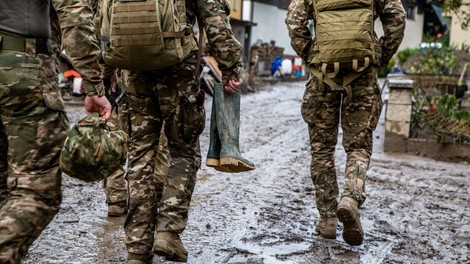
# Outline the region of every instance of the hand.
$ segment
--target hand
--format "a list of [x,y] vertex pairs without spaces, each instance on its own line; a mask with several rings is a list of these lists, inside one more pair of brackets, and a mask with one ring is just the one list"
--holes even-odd
[[111,112],[112,108],[110,103],[106,97],[104,96],[98,97],[100,96],[94,95],[96,96],[86,96],[85,101],[85,110],[87,114],[90,114],[94,112],[98,112],[101,117],[102,122],[103,121],[107,121],[111,116]]
[[232,80],[224,81],[223,82],[224,88],[227,93],[231,94],[236,93],[242,83],[242,79],[230,79]]

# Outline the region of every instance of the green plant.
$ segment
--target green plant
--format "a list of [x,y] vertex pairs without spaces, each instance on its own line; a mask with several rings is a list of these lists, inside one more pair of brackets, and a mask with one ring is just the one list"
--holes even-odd
[[416,61],[413,64],[408,71],[410,73],[422,73],[441,74],[448,75],[452,74],[457,64],[457,57],[455,54],[455,48],[451,47],[444,47],[440,49],[429,48],[423,51],[423,55]]
[[399,60],[400,64],[401,64],[405,63],[410,56],[420,51],[419,50],[418,48],[407,48],[403,50],[402,50],[397,53],[397,56]]
[[436,111],[443,115],[444,116],[451,118],[449,119],[458,120],[465,120],[468,122],[470,127],[470,113],[467,111],[463,111],[459,109],[459,106],[458,101],[455,95],[453,94],[446,94],[438,98],[435,99]]

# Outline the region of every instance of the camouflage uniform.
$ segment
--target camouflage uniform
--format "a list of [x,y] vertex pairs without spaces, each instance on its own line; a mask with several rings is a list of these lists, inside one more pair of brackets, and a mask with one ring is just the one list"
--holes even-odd
[[[338,128],[340,120],[343,131],[343,146],[347,154],[345,187],[340,197],[352,197],[361,205],[366,198],[365,185],[366,172],[368,168],[372,151],[372,133],[375,129],[381,112],[382,104],[381,96],[377,81],[377,68],[386,65],[398,48],[403,37],[406,17],[402,4],[399,0],[377,0],[375,4],[375,18],[380,17],[385,33],[376,49],[377,59],[366,73],[351,83],[352,91],[352,101],[346,105],[342,104],[342,93],[320,88],[317,78],[312,75],[307,83],[301,109],[302,116],[308,125],[310,139],[312,160],[311,165],[311,175],[316,191],[316,204],[322,218],[335,216],[338,203],[337,199],[339,194],[334,158],[335,147],[337,142]],[[286,19],[292,46],[296,52],[308,65],[313,57],[313,44],[312,35],[308,26],[308,20],[314,20],[313,0],[293,0],[289,6]]]
[[[189,207],[196,180],[196,175],[201,163],[201,157],[199,145],[199,136],[205,127],[204,93],[198,88],[198,78],[199,74],[196,70],[198,61],[198,51],[194,50],[192,54],[181,63],[160,70],[144,71],[126,71],[124,77],[126,82],[128,106],[130,114],[131,129],[129,155],[129,167],[127,177],[129,189],[129,210],[124,226],[126,234],[125,241],[129,254],[150,255],[154,240],[154,232],[172,232],[181,233],[187,224]],[[217,61],[225,80],[238,79],[242,47],[234,36],[228,21],[229,8],[225,0],[190,0],[186,1],[188,21],[194,25],[196,17],[202,24],[207,34],[210,45],[210,51]],[[171,161],[163,187],[159,183],[164,172],[158,172],[162,165],[156,164],[161,126],[166,134]],[[161,207],[156,207],[161,194]]]
[[[106,197],[106,201],[108,205],[116,205],[124,209],[126,207],[127,191],[127,184],[124,177],[125,173],[124,168],[120,168],[103,180],[103,185]],[[100,22],[101,0],[88,0],[91,9],[95,12],[93,20],[93,23],[98,41],[100,41]],[[108,122],[111,128],[117,130],[124,129],[126,133],[128,131],[122,127],[119,111],[120,105],[114,105],[112,116]],[[102,62],[101,66],[102,76],[109,77],[115,73],[115,68],[107,66]],[[110,90],[112,82],[108,84],[110,85],[106,87],[107,91],[107,95],[112,104],[117,102],[115,101],[119,94],[113,94]]]
[[[58,85],[58,74],[59,20],[69,41],[73,40],[69,46],[74,46],[75,41],[80,44],[72,48],[80,54],[89,54],[90,56],[82,57],[71,51],[77,68],[85,78],[85,86],[91,94],[102,94],[97,63],[98,45],[90,45],[91,27],[86,23],[92,14],[83,8],[80,0],[64,0],[59,3],[63,9],[57,13],[51,12],[53,50],[49,44],[48,49],[38,50],[36,45],[37,39],[16,36],[16,40],[23,39],[25,45],[0,49],[0,188],[3,200],[0,204],[0,263],[20,263],[21,256],[25,254],[29,247],[58,212],[61,201],[61,172],[58,165],[59,153],[69,129],[69,121],[64,110],[64,105]],[[9,19],[2,14],[0,18],[0,25]],[[0,29],[0,36],[12,35]],[[50,1],[44,0],[42,4],[49,5]],[[44,17],[41,22],[46,21]]]

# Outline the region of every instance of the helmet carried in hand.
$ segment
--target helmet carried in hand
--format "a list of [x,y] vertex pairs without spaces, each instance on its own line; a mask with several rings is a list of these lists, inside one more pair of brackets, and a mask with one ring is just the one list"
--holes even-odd
[[117,170],[125,161],[127,154],[127,144],[128,136],[123,130],[111,131],[107,124],[101,121],[98,113],[93,113],[79,120],[77,124],[72,127],[65,142],[60,155],[59,164],[62,171],[71,177],[88,182],[98,181],[103,179]]

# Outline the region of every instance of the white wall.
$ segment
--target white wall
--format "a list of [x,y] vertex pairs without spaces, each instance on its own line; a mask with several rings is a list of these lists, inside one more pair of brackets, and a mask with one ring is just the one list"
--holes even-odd
[[466,45],[470,45],[470,28],[463,30],[461,27],[461,22],[458,17],[454,14],[453,14],[451,19],[450,38],[450,44],[456,46],[459,50],[461,47],[462,43],[465,43]]
[[[405,31],[404,38],[401,45],[400,44],[399,51],[407,48],[419,48],[419,44],[422,42],[424,22],[424,14],[417,15],[417,8],[414,9],[415,15],[415,20],[406,19],[406,26]],[[382,23],[379,18],[375,22],[375,30],[379,38],[383,35]]]
[[[253,45],[259,38],[264,42],[268,43],[272,40],[276,41],[276,46],[284,48],[284,55],[296,55],[290,44],[290,39],[288,33],[287,27],[285,23],[285,17],[288,10],[279,9],[278,7],[255,2],[253,6],[253,22],[258,25],[252,27],[251,41],[250,45]],[[251,4],[245,4],[246,6]],[[249,18],[245,19],[249,21]]]
[[251,0],[244,0],[242,6],[242,20],[247,21],[251,21]]
[[[268,43],[272,40],[276,40],[276,45],[284,48],[284,55],[296,55],[290,44],[290,40],[285,22],[284,23],[287,10],[279,9],[278,7],[255,2],[253,5],[253,22],[258,25],[252,27],[251,41],[250,46],[254,44],[259,39]],[[422,40],[423,33],[424,18],[424,14],[417,15],[417,8],[414,8],[415,18],[414,20],[407,19],[404,38],[400,47],[399,51],[408,48],[418,48]],[[244,0],[243,11],[243,20],[251,21],[250,13],[251,13],[252,4],[250,0]],[[383,35],[382,24],[378,18],[375,22],[375,28],[376,32],[379,37]]]

